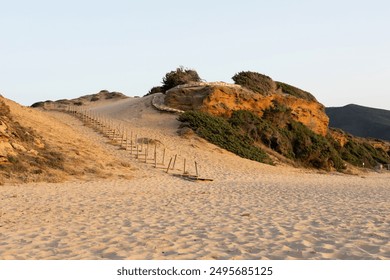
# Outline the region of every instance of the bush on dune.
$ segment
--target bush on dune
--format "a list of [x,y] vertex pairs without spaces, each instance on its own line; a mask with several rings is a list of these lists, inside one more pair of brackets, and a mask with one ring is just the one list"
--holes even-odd
[[237,111],[233,113],[229,121],[235,129],[240,131],[256,142],[260,142],[286,157],[298,161],[305,166],[326,169],[333,167],[337,169],[342,169],[343,165],[341,160],[336,151],[326,138],[313,132],[301,123],[293,120],[291,118],[287,121],[285,120],[289,114],[287,108],[275,106],[264,112],[264,117],[261,118],[249,111]]
[[195,70],[191,69],[185,68],[181,66],[174,71],[168,72],[163,79],[163,84],[161,88],[163,92],[167,92],[166,91],[179,85],[187,84],[193,82],[200,82],[201,80],[200,76],[198,74]]
[[257,161],[271,164],[271,161],[267,154],[262,150],[254,145],[252,140],[248,137],[240,133],[233,128],[228,121],[223,118],[210,115],[202,112],[189,111],[179,116],[179,120],[196,132],[198,135],[212,143],[238,155],[245,158]]
[[246,71],[241,71],[243,72],[236,73],[232,78],[235,83],[236,84],[240,85],[257,93],[259,93],[263,95],[269,95],[275,92],[276,86],[275,82],[269,77],[265,75],[256,72]]

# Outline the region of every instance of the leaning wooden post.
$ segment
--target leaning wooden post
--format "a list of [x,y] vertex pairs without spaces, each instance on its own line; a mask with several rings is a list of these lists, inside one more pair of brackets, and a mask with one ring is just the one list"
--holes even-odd
[[125,150],[126,151],[127,151],[127,147],[128,145],[127,140],[128,142],[129,135],[126,130],[126,135],[125,137],[124,135],[125,139],[123,143]]
[[130,148],[130,155],[132,155],[133,151],[133,136],[131,131],[131,135]]
[[163,167],[165,164],[165,155],[166,151],[165,147],[163,151],[162,162]]
[[155,144],[154,151],[154,160],[155,168],[157,168],[157,144]]
[[175,167],[176,160],[177,158],[177,153],[174,158],[174,160],[172,168],[174,171]]
[[183,174],[186,174],[186,160],[184,157],[184,165],[183,170]]
[[123,123],[121,128],[122,138],[122,142],[124,140],[123,137],[124,139],[125,128]]
[[172,160],[172,157],[171,157],[167,168],[166,173],[170,172],[169,171]]
[[[121,145],[119,146],[124,147],[126,137],[125,139],[125,132],[124,128],[122,132],[122,136]],[[125,148],[126,150],[126,147]]]
[[199,176],[198,171],[198,165],[196,161],[195,162],[196,176],[197,178]]

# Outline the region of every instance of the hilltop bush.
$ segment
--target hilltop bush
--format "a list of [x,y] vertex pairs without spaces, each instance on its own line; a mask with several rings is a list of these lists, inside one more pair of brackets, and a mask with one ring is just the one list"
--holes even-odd
[[163,92],[163,90],[162,86],[155,86],[151,88],[148,93],[143,96],[147,96],[152,94],[159,93]]
[[276,89],[276,85],[274,81],[269,77],[265,75],[256,72],[246,71],[241,71],[243,72],[236,73],[232,78],[235,83],[236,84],[240,85],[249,89],[257,93],[259,93],[266,96],[272,94]]
[[32,108],[35,108],[44,107],[45,103],[45,102],[40,101],[42,102],[37,102],[31,105]]
[[275,82],[277,86],[277,88],[282,90],[283,93],[288,94],[294,96],[298,98],[304,99],[310,101],[316,101],[315,97],[310,93],[295,87],[285,83],[279,82]]
[[170,89],[179,85],[191,83],[189,82],[200,82],[201,80],[200,76],[198,74],[195,70],[190,69],[186,69],[183,67],[179,67],[174,71],[168,72],[163,79],[162,85],[162,91],[165,92]]

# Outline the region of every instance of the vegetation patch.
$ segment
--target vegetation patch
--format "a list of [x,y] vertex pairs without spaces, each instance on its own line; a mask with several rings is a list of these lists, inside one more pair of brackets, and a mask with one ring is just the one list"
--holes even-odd
[[342,148],[338,143],[335,143],[335,147],[338,151],[342,158],[344,160],[356,166],[362,166],[370,168],[374,167],[378,164],[388,164],[390,161],[390,156],[387,152],[380,148],[376,148],[370,144],[367,140],[358,138],[348,135],[347,138],[348,140]]
[[256,72],[246,71],[241,71],[243,72],[236,73],[232,78],[235,83],[244,87],[257,93],[259,93],[265,96],[273,94],[275,92],[276,86],[275,82],[269,77],[265,75]]
[[288,94],[294,96],[298,98],[304,99],[310,101],[316,102],[317,101],[314,96],[310,93],[306,91],[300,89],[285,83],[280,82],[276,82],[277,88],[277,89],[281,89],[283,93]]
[[185,126],[189,127],[197,133],[201,137],[218,146],[245,158],[265,163],[272,164],[272,162],[268,155],[261,149],[255,146],[253,140],[247,136],[242,134],[231,126],[231,125],[226,119],[201,112],[188,111],[179,116],[179,121],[183,122]]
[[343,163],[337,152],[332,145],[328,142],[326,138],[313,132],[302,123],[292,120],[289,109],[285,107],[277,105],[264,112],[264,117],[260,118],[255,114],[249,111],[235,111],[232,115],[229,121],[234,128],[244,134],[255,142],[259,142],[265,145],[288,158],[300,162],[303,166],[325,169],[335,168],[339,170],[343,168]]
[[178,67],[175,71],[168,72],[163,79],[163,85],[161,88],[163,92],[167,92],[166,91],[179,85],[187,84],[193,82],[200,82],[201,80],[200,76],[198,74],[195,70],[182,67]]
[[164,91],[162,86],[155,86],[151,88],[148,93],[143,96],[146,96],[157,93],[162,93]]

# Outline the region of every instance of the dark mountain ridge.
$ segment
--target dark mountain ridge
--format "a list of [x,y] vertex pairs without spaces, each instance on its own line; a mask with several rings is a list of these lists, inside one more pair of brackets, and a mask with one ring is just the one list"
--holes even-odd
[[339,128],[347,132],[356,136],[368,138],[376,138],[390,141],[390,111],[382,109],[371,108],[353,104],[350,104],[343,107],[329,107],[325,109],[330,119],[329,127]]

